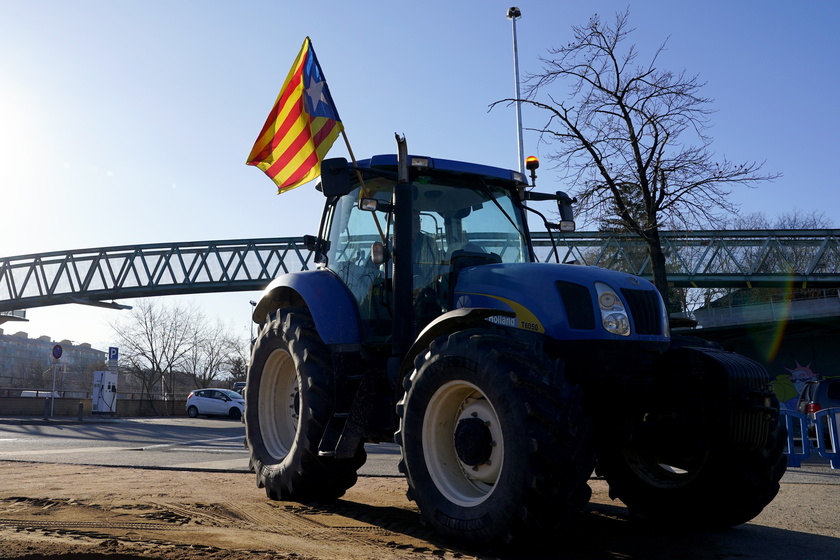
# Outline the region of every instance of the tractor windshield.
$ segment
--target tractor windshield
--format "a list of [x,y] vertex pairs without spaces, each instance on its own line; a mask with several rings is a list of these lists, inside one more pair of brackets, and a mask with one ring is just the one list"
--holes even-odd
[[[415,293],[425,293],[427,301],[433,302],[426,307],[437,309],[426,314],[435,315],[448,309],[447,296],[448,278],[454,257],[467,253],[485,257],[487,262],[517,263],[530,261],[521,207],[514,199],[518,193],[506,186],[489,184],[478,178],[467,182],[462,176],[447,182],[438,177],[416,176],[412,182],[413,200],[413,225],[412,256]],[[326,223],[328,231],[322,233],[329,241],[327,266],[341,278],[359,303],[364,320],[379,318],[390,321],[389,306],[384,288],[391,275],[389,255],[393,250],[393,214],[388,211],[371,212],[359,209],[361,198],[376,198],[385,209],[391,202],[395,182],[375,177],[337,200]],[[386,260],[377,264],[373,258],[378,243],[385,249]]]

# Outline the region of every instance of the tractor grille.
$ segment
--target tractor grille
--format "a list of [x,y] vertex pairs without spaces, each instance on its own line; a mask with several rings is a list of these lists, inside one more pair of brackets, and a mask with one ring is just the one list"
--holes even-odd
[[579,284],[563,281],[557,281],[557,285],[567,316],[570,329],[591,330],[595,328],[595,314],[592,302],[592,297],[588,288]]
[[650,290],[644,290],[622,289],[621,292],[628,305],[632,318],[636,333],[644,335],[657,335],[662,334],[663,330],[662,321],[662,315],[660,307],[660,299],[656,291]]

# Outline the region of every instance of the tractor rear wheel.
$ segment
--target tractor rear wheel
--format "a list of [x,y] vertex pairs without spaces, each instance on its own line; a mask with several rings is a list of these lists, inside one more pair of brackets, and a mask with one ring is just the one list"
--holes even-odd
[[442,535],[483,548],[532,543],[570,522],[583,509],[591,493],[586,481],[594,468],[590,421],[583,415],[580,390],[566,380],[561,363],[548,359],[537,341],[518,342],[498,331],[474,329],[443,336],[432,343],[428,351],[415,360],[415,369],[405,383],[406,394],[399,404],[400,427],[396,437],[402,452],[400,470],[407,476],[409,487],[408,498],[415,501],[427,522]]
[[366,454],[362,444],[352,459],[340,459],[318,456],[318,446],[333,411],[333,374],[330,352],[318,334],[311,316],[305,307],[276,310],[264,326],[254,346],[248,372],[245,414],[246,436],[258,487],[264,487],[268,498],[280,500],[329,500],[338,498],[357,482],[356,470],[365,462]]

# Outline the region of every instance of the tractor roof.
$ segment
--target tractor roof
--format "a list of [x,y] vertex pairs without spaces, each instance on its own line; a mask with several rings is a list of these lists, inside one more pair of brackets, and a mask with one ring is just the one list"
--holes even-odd
[[[410,168],[425,168],[457,174],[470,174],[490,178],[525,183],[525,178],[517,171],[497,167],[445,159],[409,155]],[[396,170],[398,165],[397,155],[393,154],[374,155],[368,159],[357,161],[359,167],[392,169]]]

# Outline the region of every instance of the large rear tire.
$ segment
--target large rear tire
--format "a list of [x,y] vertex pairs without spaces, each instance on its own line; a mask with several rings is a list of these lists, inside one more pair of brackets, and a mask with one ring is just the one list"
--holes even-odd
[[246,436],[258,487],[264,487],[268,498],[280,500],[319,501],[336,499],[357,482],[356,470],[365,462],[366,454],[362,444],[352,459],[338,459],[318,456],[318,445],[334,409],[332,361],[329,351],[318,334],[308,310],[303,307],[277,310],[263,328],[254,346],[248,372],[245,414]]
[[591,422],[583,415],[580,389],[566,381],[561,364],[548,359],[537,342],[517,342],[500,333],[490,334],[487,329],[474,329],[439,338],[415,362],[415,369],[405,383],[406,393],[398,406],[400,425],[396,438],[402,450],[400,469],[408,478],[408,497],[416,502],[426,521],[442,535],[483,548],[520,544],[532,544],[572,521],[587,503],[591,492],[586,482],[595,465],[591,439]]

